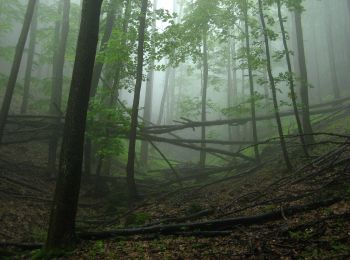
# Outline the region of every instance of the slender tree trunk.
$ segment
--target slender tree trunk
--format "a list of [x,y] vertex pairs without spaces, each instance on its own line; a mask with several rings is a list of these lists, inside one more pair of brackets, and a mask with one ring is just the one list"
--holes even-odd
[[18,75],[25,45],[33,15],[35,8],[36,3],[37,5],[37,0],[28,0],[28,4],[23,24],[18,42],[16,47],[14,59],[12,65],[10,74],[7,85],[5,94],[3,100],[2,106],[0,112],[0,145],[3,137],[4,130],[12,99],[17,80]]
[[[202,57],[203,67],[203,82],[202,89],[201,120],[203,122],[205,122],[207,118],[207,114],[206,107],[207,100],[208,78],[209,69],[208,62],[208,50],[207,41],[208,33],[207,29],[204,29],[203,36],[203,53]],[[205,168],[206,160],[206,150],[205,152],[206,146],[205,142],[206,136],[206,127],[204,126],[202,127],[201,128],[201,140],[203,141],[201,145],[200,159],[199,163],[201,168]]]
[[333,92],[333,94],[335,99],[339,99],[340,97],[339,83],[336,71],[337,71],[336,64],[336,60],[334,50],[334,45],[332,33],[332,27],[331,29],[332,21],[331,6],[329,0],[327,0],[326,2],[325,0],[327,12],[325,12],[326,22],[325,26],[327,31],[327,33],[326,37],[328,50],[330,67],[331,76],[332,82],[331,81]]
[[255,97],[254,83],[253,74],[252,60],[250,48],[250,42],[248,18],[248,5],[247,0],[245,0],[244,4],[244,8],[245,38],[245,42],[246,52],[248,67],[249,80],[250,90],[250,104],[252,119],[253,140],[254,144],[254,148],[255,158],[258,163],[260,162],[260,158],[258,146],[258,140],[257,131],[256,118]]
[[[318,55],[319,52],[317,44],[316,30],[316,26],[313,22],[312,27],[312,35],[314,44],[313,53],[314,60],[315,64],[314,67],[316,71],[316,84],[318,98],[318,102],[321,103],[322,103],[322,90],[320,76],[320,67]],[[349,60],[350,62],[350,59]]]
[[309,156],[307,148],[305,141],[304,135],[300,118],[297,104],[293,74],[290,56],[290,52],[288,47],[285,28],[281,10],[281,1],[277,0],[277,3],[278,15],[281,31],[283,44],[285,53],[286,61],[288,69],[288,78],[290,89],[291,98],[294,112],[295,118],[297,125],[298,132],[305,156]]
[[[236,98],[233,93],[234,91],[233,79],[232,60],[232,47],[231,40],[230,38],[228,42],[227,61],[227,105],[230,109],[231,108],[234,106],[234,99]],[[228,125],[228,137],[229,141],[234,141],[232,127],[231,125]],[[232,151],[234,150],[234,146],[232,145],[230,148],[231,152]],[[229,118],[232,116],[228,115],[228,119]]]
[[[63,14],[61,26],[61,31],[59,35],[58,45],[56,51],[54,61],[55,63],[53,67],[53,78],[51,94],[49,113],[52,115],[62,116],[61,108],[61,104],[64,73],[64,68],[66,48],[69,31],[70,0],[63,0]],[[49,149],[48,172],[49,176],[53,176],[55,172],[56,168],[57,149],[58,145],[59,138],[59,134],[57,130],[53,131],[51,139],[49,141]]]
[[164,113],[166,100],[168,93],[169,83],[169,79],[171,71],[171,69],[169,66],[166,71],[165,77],[164,84],[163,92],[160,107],[159,114],[158,118],[157,125],[160,125],[162,121]]
[[267,32],[266,27],[263,9],[262,0],[258,0],[259,7],[259,11],[262,27],[264,35],[265,46],[266,52],[266,56],[267,70],[271,87],[272,94],[274,107],[278,130],[280,142],[282,150],[285,163],[288,170],[292,170],[292,167],[287,150],[283,132],[281,119],[280,118],[278,103],[276,90],[275,81],[272,72],[271,60],[270,53],[269,40]]
[[[103,36],[100,45],[99,52],[103,52],[106,48],[108,42],[111,36],[116,20],[116,14],[121,0],[112,0],[109,5],[106,20],[105,28]],[[91,139],[87,137],[86,140],[84,154],[84,171],[86,176],[89,176],[91,174],[92,154],[92,143]],[[93,76],[92,80],[90,96],[91,98],[95,97],[98,85],[101,75],[104,64],[103,62],[96,62],[94,66]]]
[[167,96],[167,109],[166,122],[169,124],[171,124],[174,118],[175,104],[175,91],[176,85],[175,81],[176,77],[176,69],[174,68],[171,69],[169,84],[169,90],[170,90]]
[[305,138],[306,144],[310,144],[314,143],[314,139],[312,135],[313,132],[310,119],[309,104],[309,99],[308,80],[307,69],[306,65],[305,54],[303,34],[301,18],[301,11],[294,11],[295,20],[296,34],[298,52],[298,62],[301,81],[301,85],[300,92],[302,107],[302,118],[303,130],[304,134],[306,134]]
[[45,253],[51,253],[74,246],[75,240],[75,222],[80,186],[83,154],[84,138],[91,83],[98,39],[99,23],[102,0],[84,0],[82,10],[80,29],[73,72],[65,122],[62,147],[59,168],[59,172],[49,224],[48,235],[45,246]]
[[[116,20],[116,14],[119,7],[120,1],[121,0],[113,0],[109,2],[108,10],[106,20],[105,29],[101,41],[100,45],[99,52],[103,52],[106,48],[108,42],[111,36]],[[93,97],[96,95],[97,88],[99,83],[104,63],[102,62],[96,62],[94,68],[91,90],[90,96]]]
[[[147,77],[146,89],[144,107],[144,116],[143,114],[144,123],[145,127],[149,126],[151,121],[152,113],[152,108],[154,81],[154,67],[155,63],[153,59],[152,59],[149,66],[150,66],[150,70]],[[147,169],[148,158],[149,148],[149,143],[146,141],[142,141],[141,144],[141,152],[140,161],[141,165]],[[152,24],[152,32],[155,33],[156,29],[156,17],[153,17],[154,20]],[[153,0],[153,10],[154,12],[157,8],[157,0]],[[155,48],[155,46],[152,47]]]
[[[121,43],[122,48],[123,47],[126,47],[126,42],[127,44],[126,37],[126,36],[129,30],[129,24],[131,16],[131,8],[132,8],[131,4],[131,0],[126,0],[125,3],[125,8],[123,20],[123,30],[122,28],[123,35],[123,39]],[[118,95],[118,91],[120,87],[120,81],[122,77],[123,63],[121,60],[117,62],[114,78],[113,90],[117,92],[117,96]]]
[[37,26],[38,22],[38,16],[37,11],[38,13],[39,0],[38,1],[35,7],[31,25],[30,28],[30,35],[29,48],[26,67],[24,82],[24,90],[22,102],[20,111],[22,115],[23,114],[27,113],[28,104],[30,88],[32,74],[34,58],[36,43]]
[[148,0],[142,0],[142,4],[141,11],[139,19],[138,40],[137,65],[137,72],[135,88],[131,120],[130,135],[128,156],[127,169],[126,167],[127,177],[127,183],[129,195],[129,199],[133,200],[137,199],[138,195],[137,189],[134,176],[135,162],[136,138],[138,122],[138,117],[140,96],[142,81],[144,54],[144,46],[145,38],[146,22],[147,8]]

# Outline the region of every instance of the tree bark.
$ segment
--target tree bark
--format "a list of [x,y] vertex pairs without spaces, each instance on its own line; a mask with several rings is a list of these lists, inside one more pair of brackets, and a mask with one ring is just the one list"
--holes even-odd
[[[209,71],[208,60],[208,49],[207,42],[208,34],[208,30],[209,29],[205,28],[203,34],[203,52],[202,56],[203,68],[203,83],[202,87],[201,116],[201,121],[205,123],[207,116],[206,105],[207,107],[207,100],[208,78]],[[199,163],[200,167],[205,168],[206,160],[206,149],[205,151],[206,146],[205,142],[203,142],[201,145],[200,159]],[[205,141],[206,138],[206,127],[202,125],[201,130],[201,141]]]
[[45,246],[45,252],[49,253],[68,248],[73,246],[75,241],[75,220],[77,209],[81,178],[84,138],[91,83],[98,39],[99,27],[99,23],[102,0],[84,0],[82,10],[81,21],[76,54],[67,109],[59,168],[59,172],[49,224],[48,235]]
[[[120,0],[112,0],[109,5],[106,19],[106,23],[104,33],[100,45],[99,52],[103,52],[106,48],[108,42],[111,36],[116,20],[116,16],[117,10],[119,6]],[[98,84],[101,76],[104,63],[102,62],[96,62],[94,66],[92,81],[91,87],[90,98],[95,97],[97,90]],[[84,153],[84,171],[85,175],[89,176],[91,174],[92,142],[90,138],[86,138],[85,148]]]
[[[70,0],[62,0],[63,4],[63,9],[61,26],[61,31],[58,38],[58,45],[56,51],[54,55],[53,76],[49,113],[53,115],[61,116],[62,90],[63,86],[64,70],[65,57],[67,42],[69,31]],[[49,142],[48,171],[49,176],[53,176],[56,170],[56,163],[58,143],[59,139],[57,131],[53,131],[52,137]]]
[[158,118],[157,125],[160,125],[162,121],[164,113],[165,108],[166,98],[168,94],[169,83],[169,79],[171,71],[171,69],[169,66],[166,71],[164,83],[163,92],[160,107],[159,114]]
[[281,119],[280,118],[277,96],[275,82],[272,72],[271,60],[270,53],[269,40],[267,32],[266,27],[263,9],[262,0],[258,0],[260,18],[264,35],[265,46],[266,52],[266,58],[267,70],[271,87],[272,94],[275,114],[275,116],[277,123],[278,130],[280,141],[282,151],[285,163],[288,170],[292,170],[292,167],[287,150],[283,132]]
[[24,90],[21,107],[20,110],[21,114],[26,114],[27,112],[28,104],[30,89],[31,79],[33,68],[34,58],[36,43],[37,26],[38,22],[38,16],[37,11],[38,13],[39,0],[38,1],[35,7],[30,28],[30,37],[29,48],[28,52],[26,68],[24,82]]
[[281,0],[277,0],[277,3],[278,15],[281,31],[283,44],[285,53],[286,61],[288,69],[288,78],[293,109],[297,126],[297,127],[304,153],[307,157],[309,156],[303,133],[303,131],[298,109],[297,104],[293,74],[290,56],[290,53],[287,42],[286,33],[283,20],[281,8]]
[[137,199],[138,195],[137,189],[134,177],[135,167],[136,133],[137,135],[138,117],[139,107],[140,95],[142,83],[143,65],[144,57],[144,45],[145,39],[146,21],[148,0],[142,0],[142,4],[141,11],[139,18],[138,40],[137,63],[137,72],[133,103],[131,120],[130,135],[128,155],[128,160],[126,169],[127,175],[127,183],[130,201]]
[[302,107],[302,118],[303,130],[305,134],[308,134],[308,137],[305,138],[306,144],[310,144],[314,143],[314,139],[312,135],[311,135],[313,131],[312,128],[310,119],[309,104],[308,76],[306,64],[305,55],[303,33],[301,17],[301,12],[298,10],[294,12],[295,19],[296,35],[298,52],[298,56],[297,60],[299,67],[301,82],[301,86],[300,91]]
[[245,33],[245,42],[246,52],[248,67],[249,82],[250,90],[250,104],[252,119],[253,141],[255,145],[254,146],[254,150],[255,158],[258,163],[260,162],[260,158],[258,146],[258,137],[257,132],[256,117],[255,96],[254,84],[253,71],[252,60],[250,48],[250,40],[248,18],[248,4],[247,0],[245,0],[243,9],[244,13]]
[[336,99],[340,98],[340,94],[339,85],[338,79],[336,71],[337,71],[336,64],[334,49],[334,46],[333,37],[331,25],[332,25],[332,21],[331,6],[329,1],[325,1],[326,5],[326,10],[325,15],[326,19],[325,20],[326,24],[325,25],[327,33],[326,37],[329,57],[329,62],[331,75],[332,83],[331,81],[333,92],[334,98]]
[[[155,63],[153,59],[152,59],[149,66],[150,66],[150,70],[148,73],[147,78],[146,89],[144,107],[144,113],[143,117],[145,126],[149,126],[152,119],[152,111],[154,80],[154,67]],[[148,158],[149,148],[149,143],[146,141],[142,141],[141,144],[141,151],[140,160],[141,166],[146,168],[147,169]],[[153,18],[154,20],[152,24],[152,33],[156,33],[156,20],[154,16]],[[157,0],[153,0],[153,11],[154,13],[157,8]],[[155,49],[155,46],[151,47]]]
[[29,31],[30,26],[37,1],[38,0],[29,0],[28,3],[26,12],[24,20],[19,39],[17,43],[14,59],[12,65],[10,74],[7,85],[5,94],[3,100],[2,106],[0,112],[0,144],[1,144],[3,136],[5,126],[10,107],[14,91],[16,84],[21,62],[26,41]]

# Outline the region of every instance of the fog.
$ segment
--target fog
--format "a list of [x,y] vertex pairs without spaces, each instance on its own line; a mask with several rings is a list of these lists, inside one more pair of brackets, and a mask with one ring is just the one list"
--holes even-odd
[[[0,172],[0,193],[5,196],[0,202],[0,222],[7,206],[6,197],[13,201],[14,208],[31,207],[28,212],[37,218],[42,212],[44,223],[19,223],[24,227],[22,237],[12,237],[15,212],[4,222],[8,228],[3,235],[0,229],[0,243],[22,247],[22,242],[41,242],[29,246],[34,249],[44,246],[45,254],[60,248],[67,249],[65,239],[75,245],[71,237],[89,240],[110,238],[139,235],[168,235],[193,237],[226,236],[248,236],[256,232],[268,240],[264,228],[237,235],[231,225],[252,225],[278,219],[286,221],[289,245],[278,252],[269,239],[266,251],[251,239],[243,245],[256,244],[256,249],[238,249],[238,257],[263,257],[271,259],[282,257],[282,251],[292,258],[308,259],[310,252],[300,246],[301,241],[316,230],[313,222],[305,224],[306,228],[293,227],[284,211],[291,214],[320,208],[311,203],[329,206],[342,201],[342,213],[322,214],[330,218],[348,215],[349,172],[350,30],[350,0],[57,0],[0,0]],[[121,256],[118,250],[108,258],[109,246],[95,244],[91,247],[100,254],[79,248],[82,257],[108,259]],[[176,248],[160,256],[165,259],[202,259],[206,252],[195,253],[190,241],[181,240],[192,254],[176,254]],[[349,247],[318,246],[316,260],[324,252],[331,259],[349,257]],[[39,209],[27,202],[27,198],[53,205],[50,214],[46,204]],[[286,231],[276,228],[276,246],[280,245]],[[226,248],[230,253],[207,254],[215,257],[231,259],[235,254]],[[153,250],[134,257],[156,259]],[[330,246],[348,241],[327,237]],[[37,239],[32,234],[37,229],[46,237]],[[313,235],[321,242],[324,231],[321,235]],[[19,198],[26,200],[23,205],[18,203]],[[82,210],[87,203],[89,210]]]

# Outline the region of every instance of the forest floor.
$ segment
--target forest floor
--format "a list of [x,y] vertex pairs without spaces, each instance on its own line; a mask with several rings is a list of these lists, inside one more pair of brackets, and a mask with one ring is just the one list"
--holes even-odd
[[[99,231],[96,236],[85,234],[75,251],[69,253],[63,259],[350,259],[350,143],[336,136],[315,137],[321,144],[312,148],[312,160],[306,160],[295,147],[291,151],[295,170],[288,174],[284,169],[283,162],[278,152],[264,159],[265,163],[257,166],[247,166],[242,169],[211,176],[199,181],[195,179],[186,182],[183,186],[163,181],[148,181],[140,186],[143,197],[141,201],[131,206],[127,204],[123,178],[106,178],[102,185],[110,191],[100,195],[94,192],[96,181],[83,179],[77,222],[78,234],[88,231]],[[0,249],[0,259],[30,259],[40,245],[45,240],[51,201],[55,183],[54,179],[47,178],[45,166],[47,145],[39,143],[4,146],[0,151]],[[132,235],[113,235],[112,230],[131,231],[135,227],[146,229],[157,227],[155,232],[142,232]],[[332,129],[325,127],[321,130],[345,134],[349,131],[339,126],[345,122],[343,118],[332,124]],[[188,223],[204,223],[208,222],[208,226],[188,229]],[[171,230],[166,231],[163,227],[171,226]],[[10,243],[17,244],[11,248]]]

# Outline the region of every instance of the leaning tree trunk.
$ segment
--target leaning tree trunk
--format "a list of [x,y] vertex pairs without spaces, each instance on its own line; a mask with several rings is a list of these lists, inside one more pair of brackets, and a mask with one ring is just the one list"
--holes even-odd
[[[201,122],[205,122],[207,118],[207,113],[206,108],[207,104],[207,100],[208,78],[209,71],[208,62],[208,48],[207,43],[208,33],[207,28],[205,28],[203,34],[203,52],[202,56],[203,68],[203,79],[201,109]],[[201,147],[202,149],[200,153],[200,159],[199,163],[201,168],[205,168],[206,160],[206,150],[205,152],[206,146],[205,140],[206,138],[206,127],[202,125],[201,130],[201,138],[202,142]]]
[[258,163],[260,162],[260,158],[258,146],[257,126],[256,119],[255,94],[254,85],[253,73],[252,58],[250,48],[250,42],[248,18],[248,5],[247,0],[245,0],[244,5],[244,12],[245,34],[245,42],[246,52],[248,67],[249,82],[250,90],[250,103],[252,119],[252,124],[253,138],[254,148],[255,158]]
[[[154,83],[154,67],[155,63],[153,59],[152,59],[149,66],[150,66],[150,70],[147,77],[146,89],[144,107],[144,116],[143,114],[144,123],[145,127],[149,126],[151,122],[153,93]],[[149,150],[149,143],[146,141],[142,141],[141,144],[141,150],[140,161],[141,165],[147,169],[148,156]],[[152,24],[152,33],[156,33],[156,17],[153,17],[154,20]],[[154,13],[157,8],[157,0],[153,0],[153,11]],[[156,46],[151,47],[154,49],[155,47]]]
[[308,79],[307,70],[305,56],[305,50],[304,45],[303,32],[301,18],[301,11],[298,10],[294,12],[295,19],[296,35],[298,52],[298,57],[297,59],[299,67],[301,82],[300,94],[301,98],[302,108],[302,118],[303,130],[305,137],[306,144],[310,144],[314,143],[314,139],[312,135],[313,132],[311,124],[309,106],[309,100]]
[[[61,106],[63,81],[64,75],[64,69],[65,57],[69,28],[70,1],[71,0],[63,0],[63,14],[61,25],[61,31],[59,35],[59,39],[57,48],[54,56],[53,77],[50,104],[49,113],[58,117],[57,121],[59,122],[62,115]],[[53,176],[55,172],[56,168],[56,164],[57,152],[59,137],[59,131],[54,130],[51,137],[49,141],[48,171],[48,175]]]
[[73,71],[64,129],[63,140],[59,168],[59,172],[49,224],[48,234],[45,246],[45,252],[49,253],[68,248],[75,244],[75,221],[80,187],[82,166],[84,139],[89,98],[92,77],[98,39],[99,23],[102,0],[84,0],[83,2],[80,29],[77,46],[76,55]]
[[7,85],[5,94],[3,100],[2,106],[0,112],[0,144],[1,144],[6,123],[13,95],[16,84],[21,62],[26,41],[29,31],[30,26],[37,1],[38,0],[29,0],[28,3],[26,12],[23,24],[18,42],[16,47],[15,54],[10,74]]
[[136,133],[137,135],[138,119],[139,105],[141,88],[142,84],[143,65],[144,57],[144,44],[145,40],[146,20],[148,0],[142,0],[142,4],[141,11],[139,19],[138,40],[137,65],[137,71],[135,89],[133,103],[131,119],[130,135],[127,166],[126,170],[127,174],[127,183],[130,201],[137,199],[138,195],[137,189],[134,176],[135,167]]
[[307,148],[305,141],[304,135],[298,109],[297,104],[293,74],[290,56],[290,52],[288,47],[285,28],[284,25],[284,21],[282,16],[281,5],[281,0],[277,0],[277,4],[278,14],[279,21],[282,35],[282,39],[285,53],[286,61],[288,69],[288,78],[290,89],[291,98],[294,112],[295,119],[297,124],[298,132],[305,156],[309,156]]
[[[113,0],[108,7],[108,10],[106,20],[105,28],[103,36],[101,40],[99,51],[102,53],[106,48],[108,42],[111,36],[116,20],[116,15],[120,0]],[[92,81],[91,87],[90,98],[95,97],[102,72],[104,64],[103,62],[96,62],[94,66]],[[86,139],[84,154],[84,172],[87,177],[91,174],[92,142],[88,136]]]
[[24,82],[24,90],[21,107],[20,110],[21,114],[23,114],[27,113],[29,97],[31,80],[33,68],[34,59],[36,43],[37,28],[38,20],[38,16],[37,11],[38,13],[39,0],[38,0],[33,14],[32,23],[30,29],[30,35],[29,48],[28,52],[26,68]]
[[280,142],[282,150],[285,163],[288,170],[292,170],[292,166],[289,158],[283,132],[281,119],[280,118],[279,109],[276,90],[275,81],[272,72],[271,60],[270,53],[269,40],[265,21],[263,9],[262,0],[258,0],[260,18],[264,36],[265,47],[266,51],[266,56],[267,70],[272,93],[273,101],[274,106],[275,116],[277,123],[278,130]]

